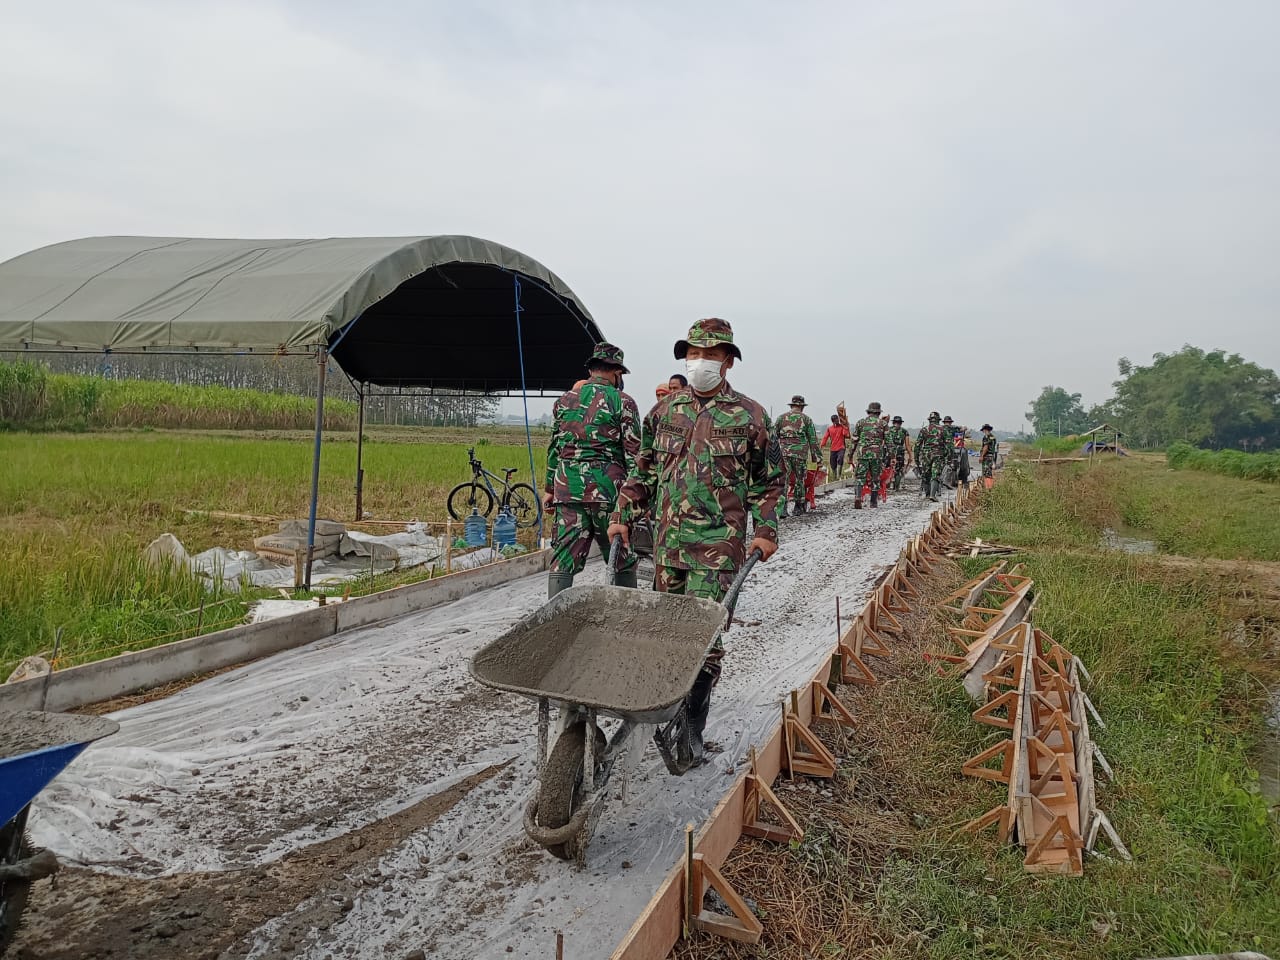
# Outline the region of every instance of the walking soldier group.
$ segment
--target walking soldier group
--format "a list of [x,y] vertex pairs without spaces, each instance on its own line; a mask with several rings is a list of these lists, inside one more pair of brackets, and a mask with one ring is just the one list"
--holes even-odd
[[[674,348],[675,358],[685,360],[687,377],[673,378],[642,422],[634,401],[623,391],[624,353],[614,345],[599,343],[587,363],[588,377],[556,400],[545,482],[545,504],[554,511],[553,555],[547,591],[550,597],[569,586],[584,566],[593,539],[607,557],[615,536],[624,542],[615,582],[636,587],[636,558],[630,547],[631,525],[647,515],[654,520],[655,590],[721,600],[752,549],[766,561],[777,549],[779,507],[784,495],[803,511],[806,467],[810,457],[821,462],[821,448],[803,396],[795,395],[772,431],[764,407],[732,388],[725,377],[742,355],[729,322],[713,318],[696,322]],[[872,402],[850,433],[848,458],[855,469],[856,509],[868,493],[875,508],[891,476],[895,491],[914,455],[918,461],[923,492],[936,502],[942,470],[950,455],[952,436],[935,411],[913,445],[901,417],[881,418],[881,404]],[[723,653],[717,640],[685,701],[694,762],[702,758],[702,736]],[[986,425],[982,453],[983,473],[989,477],[996,446]]]

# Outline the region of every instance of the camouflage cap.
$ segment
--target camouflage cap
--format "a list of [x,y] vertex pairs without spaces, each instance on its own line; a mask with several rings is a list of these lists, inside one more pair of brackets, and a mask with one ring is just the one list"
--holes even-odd
[[928,416],[928,421],[933,422],[940,421],[941,419],[940,415],[937,411],[932,411]]
[[808,405],[802,395],[794,395],[790,401],[790,406],[799,406],[803,407]]
[[624,353],[620,348],[606,342],[601,342],[596,345],[587,363],[588,367],[597,364],[606,364],[620,369],[625,375],[630,372],[624,364]]
[[949,415],[944,417],[942,421],[943,423],[947,423],[949,424],[954,422],[952,417]]
[[867,411],[868,414],[879,414],[881,411],[881,404],[878,402],[872,402],[868,404]]
[[892,419],[892,423],[903,423],[903,417],[895,415]]
[[690,346],[707,347],[726,346],[731,354],[738,359],[742,359],[741,350],[733,343],[733,332],[729,322],[719,318],[707,318],[696,321],[690,328],[686,338],[675,342],[674,355],[676,359],[684,359]]

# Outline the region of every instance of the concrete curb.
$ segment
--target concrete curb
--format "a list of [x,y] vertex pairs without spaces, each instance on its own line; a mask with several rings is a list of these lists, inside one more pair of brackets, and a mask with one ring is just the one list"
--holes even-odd
[[[262,623],[243,625],[208,634],[57,671],[49,679],[47,710],[63,711],[129,694],[270,655],[363,626],[448,603],[478,591],[546,570],[551,551],[541,551],[362,597]],[[42,676],[11,684],[0,684],[0,710],[40,710],[46,678]]]

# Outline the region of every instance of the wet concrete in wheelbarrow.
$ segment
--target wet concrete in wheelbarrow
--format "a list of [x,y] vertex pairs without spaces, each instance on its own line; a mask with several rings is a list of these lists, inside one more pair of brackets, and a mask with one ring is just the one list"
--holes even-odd
[[[36,840],[88,868],[64,871],[56,891],[45,881],[35,887],[31,923],[13,950],[24,959],[83,956],[365,957],[457,957],[554,956],[555,931],[564,931],[567,958],[605,958],[624,935],[678,857],[685,822],[702,822],[775,720],[786,691],[806,681],[835,639],[834,597],[855,610],[877,576],[927,520],[928,505],[906,492],[876,511],[853,511],[847,494],[824,499],[818,512],[785,521],[780,553],[751,573],[726,642],[725,672],[714,698],[708,735],[724,748],[713,762],[678,779],[668,776],[650,743],[617,772],[583,869],[551,859],[522,836],[522,810],[536,782],[534,706],[530,700],[481,687],[467,675],[466,660],[545,602],[545,578],[533,577],[469,596],[453,604],[342,635],[228,672],[172,696],[116,713],[123,729],[90,749],[41,796],[32,819]],[[153,914],[195,943],[218,944],[217,952],[190,954],[139,921]],[[330,855],[383,822],[403,824],[359,856]],[[223,895],[177,907],[184,883]],[[418,825],[394,818],[413,809],[433,811]],[[457,795],[450,792],[496,766],[503,769]],[[603,566],[597,563],[579,582],[602,583]],[[290,871],[295,856],[323,869]]]

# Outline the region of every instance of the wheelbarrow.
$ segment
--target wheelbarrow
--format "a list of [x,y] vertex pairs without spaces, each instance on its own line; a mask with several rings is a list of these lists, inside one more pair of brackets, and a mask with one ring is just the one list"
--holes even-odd
[[[605,805],[607,787],[616,762],[630,747],[632,735],[639,725],[656,725],[653,739],[670,774],[683,775],[696,762],[684,705],[708,653],[728,627],[743,583],[761,553],[753,550],[727,593],[723,605],[707,599],[612,586],[574,586],[563,591],[478,652],[469,665],[472,676],[483,685],[531,698],[538,703],[538,788],[525,810],[524,829],[529,837],[561,860],[581,859]],[[561,731],[549,751],[551,703],[559,705]],[[604,716],[622,721],[610,736],[600,726]]]
[[0,711],[0,825],[0,909],[0,956],[13,938],[32,882],[52,874],[58,869],[57,860],[50,851],[35,851],[26,835],[26,827],[31,801],[91,743],[116,732],[120,727],[115,721],[100,717],[31,711]]

